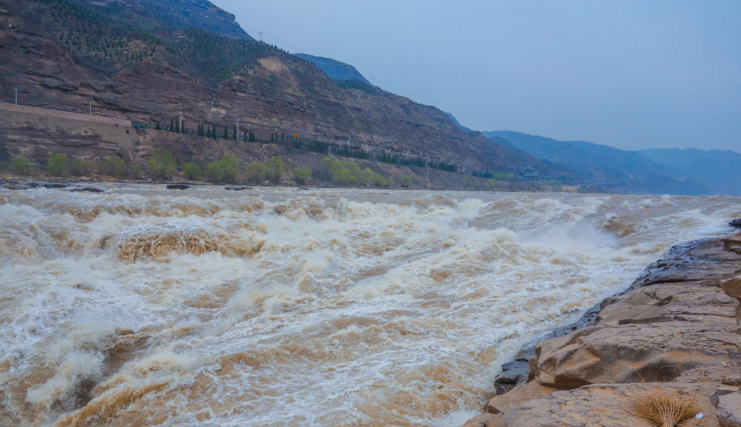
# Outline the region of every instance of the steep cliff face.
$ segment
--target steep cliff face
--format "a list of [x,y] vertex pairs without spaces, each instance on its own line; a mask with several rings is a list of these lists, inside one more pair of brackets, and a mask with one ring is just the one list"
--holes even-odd
[[[151,124],[157,121],[167,124],[181,109],[187,127],[193,129],[198,122],[231,127],[236,119],[241,119],[241,127],[254,130],[258,137],[267,138],[276,132],[340,143],[401,155],[419,156],[455,164],[473,170],[516,169],[516,160],[481,137],[472,137],[463,132],[440,110],[415,103],[406,98],[378,90],[373,93],[340,87],[315,66],[278,49],[246,38],[241,40],[196,29],[159,29],[148,32],[138,28],[110,24],[87,2],[80,0],[3,0],[4,13],[0,19],[0,97],[12,101],[12,85],[19,85],[19,101],[23,104],[86,113],[91,98],[94,113]],[[140,15],[123,9],[127,5],[137,11],[144,2],[110,2],[120,9],[115,18]],[[202,18],[200,14],[192,17],[195,23]]]

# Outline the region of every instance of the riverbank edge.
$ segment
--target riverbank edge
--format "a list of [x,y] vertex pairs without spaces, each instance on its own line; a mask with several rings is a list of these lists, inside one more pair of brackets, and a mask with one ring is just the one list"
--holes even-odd
[[[741,408],[726,408],[724,401],[741,400],[741,356],[740,299],[725,288],[728,282],[741,280],[741,232],[731,236],[697,240],[675,245],[659,260],[649,265],[631,285],[589,309],[578,321],[557,329],[528,345],[510,362],[504,365],[494,384],[496,396],[489,400],[483,413],[467,421],[462,427],[492,427],[568,425],[575,421],[584,425],[623,425],[610,423],[625,418],[635,401],[653,391],[673,395],[685,395],[699,403],[702,417],[685,422],[684,426],[741,426]],[[674,342],[671,334],[665,334],[663,340],[646,330],[648,341],[627,342],[617,336],[638,324],[645,329],[658,325],[663,328],[674,323],[681,335],[683,326],[688,327],[687,333],[698,334],[692,327],[700,324],[706,328],[705,334],[723,334],[730,347],[719,345],[693,349]],[[655,351],[645,351],[644,344],[664,351],[683,352],[699,350],[705,362],[682,363],[681,356],[655,358]],[[729,226],[741,228],[735,219]],[[636,427],[646,420],[636,419]],[[637,338],[642,331],[631,331]],[[617,402],[609,409],[608,401]]]

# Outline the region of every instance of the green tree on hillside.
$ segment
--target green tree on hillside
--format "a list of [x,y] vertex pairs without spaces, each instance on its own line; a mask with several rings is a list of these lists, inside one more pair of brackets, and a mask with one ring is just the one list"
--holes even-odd
[[265,164],[257,161],[255,161],[246,167],[246,177],[249,181],[254,182],[260,182],[265,180],[265,176],[266,172]]
[[30,164],[28,160],[23,155],[19,155],[14,157],[10,160],[10,166],[13,171],[18,174],[24,174],[28,172]]
[[185,176],[187,178],[190,180],[200,180],[202,175],[201,168],[193,163],[189,162],[184,164],[182,169]]
[[92,170],[91,164],[87,160],[81,159],[75,159],[70,162],[69,169],[72,175],[77,176],[87,176],[91,174]]
[[266,167],[266,178],[273,182],[278,182],[281,178],[284,171],[284,167],[282,157],[273,157],[268,160],[265,165]]
[[162,179],[168,179],[178,170],[172,153],[168,151],[164,151],[160,149],[156,149],[150,158],[148,162],[149,171],[154,177]]
[[114,156],[109,156],[102,162],[102,172],[110,176],[117,177],[123,177],[125,170],[125,164],[124,160],[118,157]]
[[207,179],[212,182],[234,182],[237,180],[239,173],[239,159],[234,156],[225,153],[219,161],[206,165],[205,170],[205,174]]
[[47,168],[52,174],[57,175],[62,175],[66,174],[68,167],[69,160],[67,155],[63,154],[53,154],[47,162]]
[[361,174],[359,178],[359,182],[362,184],[371,184],[373,181],[375,174],[370,168],[365,168]]
[[298,183],[302,184],[307,182],[311,175],[312,171],[311,169],[304,167],[297,167],[293,169],[293,177]]

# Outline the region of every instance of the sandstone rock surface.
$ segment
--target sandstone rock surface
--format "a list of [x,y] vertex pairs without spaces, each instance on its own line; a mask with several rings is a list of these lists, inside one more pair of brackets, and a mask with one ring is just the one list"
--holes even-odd
[[720,397],[717,412],[719,423],[721,427],[741,427],[741,393],[739,392],[728,394]]
[[741,232],[736,234],[728,237],[722,240],[724,245],[723,249],[727,251],[735,251],[733,252],[741,251]]
[[651,426],[647,421],[626,415],[635,399],[653,389],[694,396],[705,417],[686,421],[682,426],[710,426],[733,425],[738,416],[735,407],[741,381],[741,333],[735,320],[740,306],[737,295],[741,295],[741,256],[735,252],[724,251],[724,239],[707,239],[673,247],[661,260],[650,265],[625,293],[607,299],[600,304],[598,316],[589,325],[568,334],[540,341],[535,347],[535,357],[531,358],[528,382],[490,400],[486,410],[491,413],[501,413],[495,426]]
[[641,427],[655,427],[652,422],[631,414],[637,401],[654,390],[660,390],[670,393],[676,393],[687,398],[695,398],[704,417],[700,419],[693,418],[683,422],[682,427],[701,427],[719,426],[715,413],[715,409],[709,399],[713,387],[699,384],[682,384],[660,385],[638,384],[604,385],[600,384],[567,391],[559,391],[509,408],[496,423],[495,427],[514,427],[587,426],[620,427],[624,426]]

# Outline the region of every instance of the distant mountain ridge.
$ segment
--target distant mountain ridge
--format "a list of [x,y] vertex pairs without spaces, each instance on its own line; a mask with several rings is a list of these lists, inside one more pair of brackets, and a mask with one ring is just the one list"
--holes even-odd
[[353,66],[333,59],[305,54],[299,53],[294,55],[313,64],[325,73],[329,77],[333,80],[338,81],[355,80],[370,85],[372,84]]
[[707,151],[691,148],[689,149],[650,149],[637,151],[643,156],[664,165],[683,172],[712,190],[719,193],[734,196],[741,196],[741,154],[730,150],[723,151],[719,150],[711,150]]
[[492,144],[498,146],[497,149],[506,151],[508,157],[512,158],[514,163],[518,165],[519,173],[523,169],[527,167],[533,168],[541,177],[565,180],[572,180],[577,178],[577,175],[562,165],[540,159],[516,147],[509,141],[503,138],[494,137],[489,139],[482,133],[471,129],[462,125],[451,113],[445,112],[444,114],[463,131],[472,136],[477,136],[483,138]]
[[489,139],[502,138],[511,142],[515,146],[541,159],[560,164],[577,173],[584,182],[592,185],[613,188],[623,191],[631,192],[699,195],[712,193],[712,189],[705,183],[701,182],[682,171],[642,156],[639,152],[623,150],[608,146],[581,141],[560,141],[550,138],[509,131],[482,132]]

